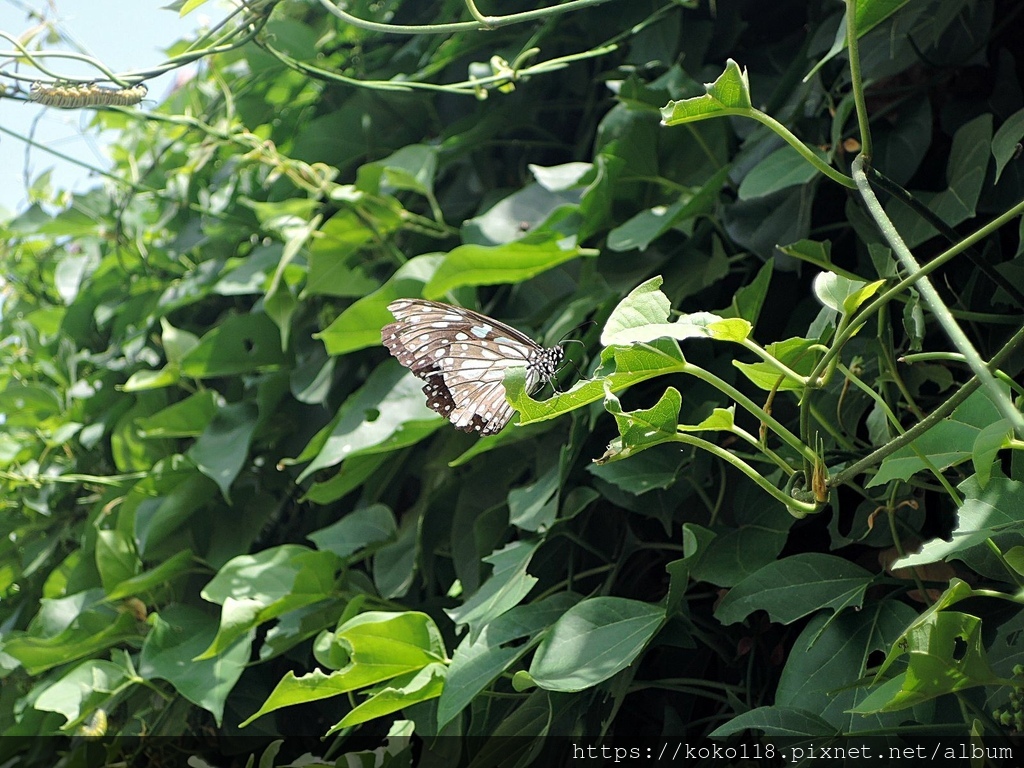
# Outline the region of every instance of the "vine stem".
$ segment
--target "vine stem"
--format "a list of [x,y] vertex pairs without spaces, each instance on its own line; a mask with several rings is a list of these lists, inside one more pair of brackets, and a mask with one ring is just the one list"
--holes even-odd
[[859,54],[858,36],[856,26],[856,0],[847,0],[846,20],[847,24],[847,43],[848,57],[854,100],[861,140],[861,152],[868,157],[872,157],[872,140],[870,130],[870,124],[864,90]]
[[[829,478],[826,484],[830,487],[836,487],[848,482],[869,468],[879,463],[885,458],[919,437],[937,424],[978,389],[982,385],[980,380],[976,375],[946,401],[925,418],[904,433],[857,462]],[[1022,327],[999,352],[989,362],[988,367],[994,370],[1009,358],[1024,341],[1024,327]]]
[[[902,355],[899,360],[905,364],[912,365],[916,363],[936,361],[956,363],[964,363],[965,359],[962,355],[952,352],[923,352]],[[993,374],[1008,387],[1018,393],[1018,395],[1024,397],[1024,387],[1007,374],[1001,370],[993,370]]]
[[805,462],[813,462],[815,458],[814,451],[783,425],[739,390],[709,371],[690,363],[684,363],[679,371],[685,374],[690,375],[712,386],[732,398],[736,403],[768,425],[779,438],[804,458]]
[[609,2],[611,0],[576,0],[530,11],[500,16],[486,16],[477,11],[472,3],[467,4],[476,21],[418,25],[402,25],[374,22],[354,16],[341,9],[328,0],[319,0],[320,4],[331,14],[353,26],[371,31],[392,34],[416,35],[423,34],[444,34],[463,31],[484,31],[503,26],[531,21]]
[[[841,351],[848,340],[859,331],[869,318],[892,300],[897,298],[907,289],[976,243],[983,239],[1014,219],[1024,211],[1024,200],[989,222],[964,239],[924,265],[917,271],[887,289],[859,311],[852,321],[838,333],[833,343],[808,377],[809,381],[816,382],[822,375],[824,370]],[[853,275],[851,279],[862,280],[859,276]]]
[[[399,81],[361,80],[297,60],[282,52],[266,41],[260,41],[260,46],[284,64],[298,71],[315,78],[373,90],[408,92],[416,89],[477,97],[480,90],[486,86],[509,82],[509,74],[503,73],[447,84],[439,84],[410,80]],[[602,56],[617,50],[617,45],[611,44],[541,62],[522,69],[514,69],[516,78],[524,78],[559,70],[577,61]]]
[[852,190],[856,186],[853,180],[831,166],[820,158],[802,141],[784,125],[774,118],[754,108],[748,108],[740,109],[735,108],[723,110],[716,114],[733,115],[740,115],[754,119],[769,128],[784,140],[804,158],[823,174],[834,181]]
[[[1008,397],[971,342],[952,316],[929,279],[921,277],[916,284],[922,298],[953,344],[964,357],[982,386],[987,390],[1000,413],[1009,421],[1018,437],[1024,438],[1024,417]],[[869,182],[865,168],[866,156],[861,153],[852,164],[853,177],[869,212],[905,270],[909,273],[918,274],[922,269],[884,211]]]
[[780,490],[765,479],[763,475],[729,451],[715,444],[688,434],[677,433],[670,440],[699,448],[730,464],[744,474],[766,492],[778,501],[785,505],[794,516],[801,518],[813,513],[819,508],[817,504],[799,500]]

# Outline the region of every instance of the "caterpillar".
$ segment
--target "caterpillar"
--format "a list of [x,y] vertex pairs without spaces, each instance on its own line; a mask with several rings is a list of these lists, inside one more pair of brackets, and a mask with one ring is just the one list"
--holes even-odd
[[149,92],[144,83],[127,88],[111,88],[98,86],[94,83],[78,85],[46,85],[38,81],[33,83],[30,88],[29,100],[48,106],[64,108],[79,108],[99,106],[132,106],[141,102]]
[[88,738],[97,738],[106,734],[108,723],[107,714],[103,708],[98,708],[81,724],[77,730],[76,735]]

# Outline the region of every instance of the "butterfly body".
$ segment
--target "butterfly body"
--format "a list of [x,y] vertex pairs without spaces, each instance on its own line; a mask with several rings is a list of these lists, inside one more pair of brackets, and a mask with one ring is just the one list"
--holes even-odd
[[508,367],[525,366],[527,391],[531,392],[554,376],[564,355],[562,347],[544,348],[516,329],[474,311],[437,302],[417,299],[400,299],[389,304],[387,308],[397,320],[382,328],[382,341],[398,361],[427,383],[423,388],[429,407],[449,419],[457,429],[484,435],[498,433],[511,419],[515,411],[506,401],[502,381]]

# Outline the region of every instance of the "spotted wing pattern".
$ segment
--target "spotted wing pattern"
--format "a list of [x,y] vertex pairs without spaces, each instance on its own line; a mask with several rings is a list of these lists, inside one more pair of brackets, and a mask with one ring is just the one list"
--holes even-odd
[[502,378],[510,366],[526,366],[527,388],[531,391],[554,375],[563,354],[562,347],[544,348],[514,328],[474,311],[437,302],[415,299],[400,299],[389,304],[388,309],[397,320],[382,328],[382,342],[401,363],[426,382],[423,388],[429,407],[447,418],[460,430],[486,435],[500,431],[512,418],[514,411],[506,401]]

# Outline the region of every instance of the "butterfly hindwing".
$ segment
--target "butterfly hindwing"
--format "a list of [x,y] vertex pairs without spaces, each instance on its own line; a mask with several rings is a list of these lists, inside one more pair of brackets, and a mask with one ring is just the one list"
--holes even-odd
[[509,367],[518,365],[527,367],[527,387],[532,390],[539,382],[550,378],[562,355],[561,347],[545,349],[516,329],[471,310],[425,300],[401,299],[388,304],[388,309],[397,320],[382,328],[382,342],[399,361],[427,383],[423,388],[429,407],[447,418],[459,429],[484,435],[499,432],[511,419],[515,411],[508,405],[502,380]]

